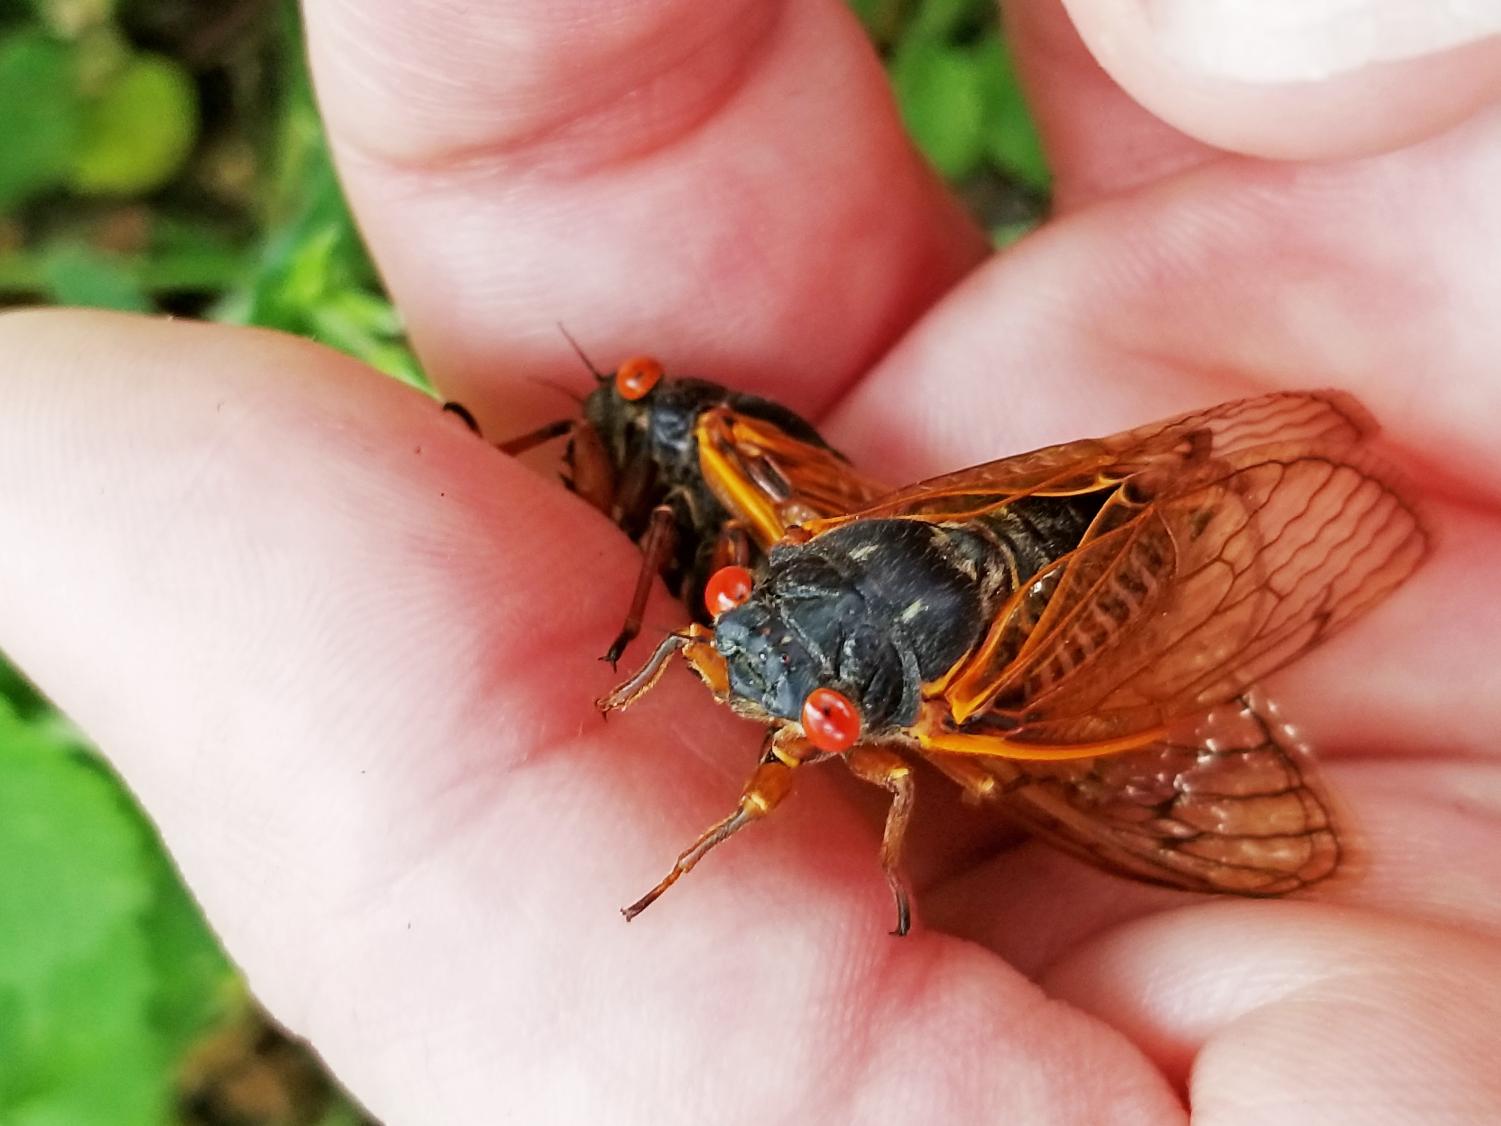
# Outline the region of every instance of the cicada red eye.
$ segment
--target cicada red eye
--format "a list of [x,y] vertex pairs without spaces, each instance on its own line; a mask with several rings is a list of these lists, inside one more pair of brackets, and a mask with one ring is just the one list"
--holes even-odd
[[615,377],[616,392],[624,399],[630,401],[639,400],[649,393],[664,376],[664,370],[660,362],[650,357],[634,357],[623,362],[617,370]]
[[808,740],[820,750],[831,753],[840,753],[847,750],[857,742],[861,731],[861,718],[858,710],[849,699],[837,691],[827,688],[818,688],[809,694],[803,707],[801,721]]
[[706,584],[704,597],[706,607],[712,618],[716,618],[726,611],[742,604],[750,597],[753,585],[753,577],[747,568],[737,565],[727,565],[714,572]]

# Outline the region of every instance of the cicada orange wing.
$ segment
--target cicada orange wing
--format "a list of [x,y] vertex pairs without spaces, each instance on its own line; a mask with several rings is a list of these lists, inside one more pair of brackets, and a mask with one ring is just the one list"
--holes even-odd
[[1290,893],[1330,876],[1341,863],[1345,849],[1337,832],[1335,812],[1312,758],[1263,701],[1244,695],[1178,725],[1173,733],[1137,749],[1118,754],[1050,763],[989,758],[982,761],[1000,782],[1004,808],[1030,832],[1101,867],[1132,878],[1198,891],[1268,896]]
[[1301,445],[1334,454],[1359,444],[1379,430],[1375,421],[1360,403],[1344,391],[1326,390],[1313,392],[1278,393],[1221,404],[1129,430],[1108,438],[1085,439],[1049,446],[935,477],[885,494],[876,503],[810,525],[810,531],[821,532],[855,518],[906,517],[956,520],[981,515],[1025,496],[1063,496],[1113,489],[1129,478],[1154,470],[1168,474],[1208,455],[1223,459],[1274,444]]
[[976,649],[937,684],[916,736],[926,748],[978,754],[1075,757],[1129,749],[1162,736],[1169,725],[1234,698],[1327,636],[1403,582],[1427,553],[1427,534],[1386,471],[1363,444],[1375,427],[1355,401],[1338,393],[1274,394],[1228,404],[1111,438],[1070,444],[959,472],[892,495],[859,514],[946,521],[984,515],[1026,496],[1102,490],[1107,497],[1083,542],[1029,579],[1007,602]]
[[[1028,587],[1055,588],[1036,627],[1013,654],[987,642],[949,686],[949,701],[956,721],[987,714],[989,726],[1006,725],[1020,742],[1065,747],[1113,742],[1151,731],[1238,694],[1315,645],[1400,585],[1424,558],[1428,541],[1411,508],[1357,459],[1334,463],[1318,455],[1292,451],[1282,457],[1239,466],[1180,495],[1158,497],[1127,521],[1054,563]],[[991,638],[1015,637],[1016,616],[1032,617],[1024,591],[992,629]]]
[[861,474],[832,449],[799,440],[772,423],[722,406],[702,412],[695,428],[704,481],[723,507],[743,522],[763,551],[783,538],[791,526],[838,515],[867,506],[890,490]]
[[1012,503],[1019,496],[1104,490],[1106,498],[1082,543],[1033,576],[1010,598],[978,647],[938,685],[915,735],[935,759],[956,750],[997,779],[1005,808],[1033,832],[1103,867],[1139,879],[1200,891],[1279,896],[1327,878],[1340,865],[1344,848],[1331,804],[1313,761],[1252,693],[1252,686],[1378,601],[1408,577],[1427,553],[1427,535],[1390,472],[1367,447],[1375,424],[1348,396],[1319,393],[1244,400],[1101,441],[1075,443],[941,478],[879,502],[876,508],[918,519],[961,519]]
[[[1273,394],[1229,403],[1105,438],[1059,445],[938,477],[802,526],[807,534],[767,562],[767,582],[705,629],[672,639],[719,698],[772,723],[767,750],[738,810],[684,853],[660,891],[718,842],[773,805],[762,775],[829,757],[795,716],[795,701],[835,688],[859,698],[873,741],[840,748],[854,773],[893,792],[881,855],[905,930],[906,902],[896,864],[911,805],[911,776],[899,749],[914,748],[978,798],[995,797],[1030,829],[1108,869],[1178,887],[1252,895],[1280,895],[1324,879],[1341,864],[1343,847],[1333,810],[1310,759],[1253,695],[1255,684],[1361,614],[1402,583],[1424,560],[1429,539],[1398,479],[1372,448],[1376,425],[1354,399],[1337,392]],[[855,635],[880,642],[887,624],[894,640],[867,661],[885,680],[831,673],[828,658]],[[724,446],[741,463],[733,472],[770,496],[756,441]],[[610,709],[630,703],[659,673],[666,646],[645,669],[604,702]],[[945,635],[936,609],[970,606],[960,628]],[[897,713],[874,686],[901,683],[904,710]],[[877,555],[901,582],[898,598],[872,562]],[[767,515],[767,528],[790,522],[785,510]],[[921,634],[894,627],[923,617]],[[846,597],[853,581],[863,582],[860,599]]]

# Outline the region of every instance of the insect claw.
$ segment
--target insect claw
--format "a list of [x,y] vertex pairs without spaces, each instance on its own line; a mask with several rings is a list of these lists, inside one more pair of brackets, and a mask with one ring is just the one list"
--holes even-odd
[[599,658],[600,661],[609,663],[613,671],[618,672],[618,662],[632,638],[624,630],[610,646],[606,653]]
[[483,433],[479,424],[472,412],[461,403],[454,401],[445,401],[441,408],[443,412],[457,416],[471,432],[482,437]]
[[622,916],[628,923],[641,913],[656,900],[669,884],[665,881],[634,903],[620,909]]
[[690,870],[701,856],[726,836],[730,835],[739,825],[726,829],[726,825],[734,821],[737,814],[708,832],[681,856],[670,872],[658,884],[632,904],[620,909],[625,921],[630,922],[660,897],[683,874]]
[[887,933],[894,937],[904,937],[910,932],[910,907],[908,897],[904,889],[896,888],[895,893],[898,912],[897,928]]

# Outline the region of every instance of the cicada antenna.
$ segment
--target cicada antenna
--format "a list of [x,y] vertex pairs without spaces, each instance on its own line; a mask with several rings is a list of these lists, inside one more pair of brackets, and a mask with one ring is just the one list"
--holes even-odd
[[545,378],[538,376],[528,376],[527,381],[535,385],[540,386],[568,398],[576,404],[582,405],[584,401],[584,396],[569,388]]
[[580,345],[561,322],[557,322],[557,327],[588,370],[598,382],[603,383],[610,378],[609,374],[602,372],[595,367]]

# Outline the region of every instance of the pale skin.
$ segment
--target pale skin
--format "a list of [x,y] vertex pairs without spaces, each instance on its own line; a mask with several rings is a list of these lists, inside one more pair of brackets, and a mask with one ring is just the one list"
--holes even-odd
[[[433,404],[316,345],[258,333],[69,312],[0,319],[7,405],[0,421],[0,631],[6,649],[106,751],[155,818],[190,884],[259,996],[386,1122],[574,1121],[1175,1123],[1346,1122],[1493,1122],[1501,1117],[1501,789],[1500,732],[1501,419],[1501,128],[1497,39],[1294,86],[1223,82],[1157,58],[1153,29],[1127,0],[1070,0],[1073,16],[1148,113],[1098,70],[1053,2],[1020,0],[1007,10],[1057,173],[1058,216],[997,259],[909,151],[860,34],[837,2],[379,3],[309,5],[311,51],[342,171],[374,250],[436,380],[498,436],[532,429],[566,404],[531,377],[584,383],[553,322],[565,322],[602,363],[656,349],[671,367],[773,395],[814,417],[853,458],[905,479],[1272,388],[1339,385],[1365,399],[1423,491],[1440,544],[1427,568],[1380,610],[1268,687],[1320,751],[1370,849],[1364,874],[1307,903],[1212,901],[1122,882],[1003,834],[933,771],[918,771],[909,863],[918,915],[911,936],[890,938],[892,904],[877,861],[884,792],[824,766],[806,769],[775,816],[727,843],[629,926],[617,914],[736,799],[760,740],[681,670],[606,727],[590,707],[613,679],[594,659],[617,629],[636,571],[633,545],[552,480],[491,450]],[[641,649],[683,617],[663,594],[649,607]],[[1264,163],[1218,147],[1322,162]]]

